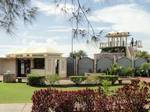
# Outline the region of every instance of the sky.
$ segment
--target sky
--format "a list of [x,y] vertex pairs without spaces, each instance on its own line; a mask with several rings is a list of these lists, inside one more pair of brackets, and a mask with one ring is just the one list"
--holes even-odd
[[[21,21],[17,21],[17,25],[13,35],[6,34],[6,32],[0,29],[0,56],[3,56],[8,53],[14,50],[14,49],[30,47],[39,47],[43,46],[53,48],[60,52],[64,53],[64,57],[68,56],[71,51],[71,39],[72,35],[71,32],[72,26],[70,22],[68,22],[69,16],[63,13],[53,4],[52,0],[32,0],[32,5],[38,7],[38,13],[34,22],[30,25],[24,25]],[[142,50],[150,52],[150,6],[150,0],[86,0],[88,1],[86,5],[92,9],[88,17],[91,23],[96,31],[104,30],[105,33],[113,31],[117,31],[130,32],[131,36],[129,38],[129,42],[133,36],[137,40],[142,40],[143,46]],[[100,49],[92,44],[88,44],[81,40],[74,40],[74,50],[84,50],[92,58],[94,53],[99,53]],[[68,7],[71,7],[71,4],[68,4]],[[105,36],[103,39],[101,40],[105,40]]]

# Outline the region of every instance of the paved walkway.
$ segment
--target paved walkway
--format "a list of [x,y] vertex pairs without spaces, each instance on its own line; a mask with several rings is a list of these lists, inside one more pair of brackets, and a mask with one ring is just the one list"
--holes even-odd
[[30,103],[21,103],[17,104],[0,104],[0,112],[31,112],[32,104]]

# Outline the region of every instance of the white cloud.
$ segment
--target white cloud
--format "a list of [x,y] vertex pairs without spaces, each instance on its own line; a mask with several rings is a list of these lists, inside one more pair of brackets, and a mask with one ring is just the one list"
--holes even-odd
[[[115,3],[113,2],[118,3],[116,2],[120,3],[122,2],[125,3],[133,3],[134,1],[134,3],[138,1],[136,0],[114,0],[116,1],[110,0],[94,0],[94,2],[99,3]],[[147,1],[148,2],[150,0],[140,0],[143,1]]]
[[72,30],[72,28],[70,27],[61,26],[57,26],[55,27],[49,27],[48,30],[50,32],[71,32]]
[[60,4],[58,8],[55,4],[50,3],[52,4],[47,4],[40,0],[34,0],[33,3],[36,7],[38,7],[40,11],[44,12],[47,16],[52,15],[63,15],[63,11],[61,11],[65,9],[68,13],[70,13],[73,7],[71,4],[65,4],[67,5],[61,4]]
[[105,2],[107,0],[94,0],[94,2]]
[[143,0],[144,2],[149,3],[150,3],[150,0]]
[[123,5],[118,5],[110,7],[105,8],[100,10],[97,10],[89,17],[91,21],[98,22],[102,22],[111,23],[112,25],[112,29],[116,31],[121,31],[138,32],[143,32],[145,33],[150,32],[150,13],[145,11],[142,9],[141,9],[139,5],[133,4],[128,5],[122,4]]
[[[55,51],[58,51],[64,54],[62,55],[66,57],[67,57],[71,51],[71,42],[70,42],[66,44],[62,43],[63,42],[58,42],[55,40],[51,38],[50,38],[45,41],[47,42],[41,42],[33,41],[28,43],[28,47],[38,47],[42,46],[52,48],[57,50]],[[92,45],[87,44],[82,42],[75,42],[74,45],[74,51],[77,51],[82,49],[83,50],[91,57],[93,57],[94,52],[95,53],[99,53],[100,52],[98,48],[97,48]]]

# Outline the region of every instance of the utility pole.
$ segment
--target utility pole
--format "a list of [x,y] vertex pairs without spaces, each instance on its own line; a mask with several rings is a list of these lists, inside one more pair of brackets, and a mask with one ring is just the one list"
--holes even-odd
[[[134,50],[134,38],[132,38],[131,42],[132,52],[133,50],[132,57],[132,69],[134,69],[134,53],[135,55]],[[134,77],[134,74],[131,76]]]

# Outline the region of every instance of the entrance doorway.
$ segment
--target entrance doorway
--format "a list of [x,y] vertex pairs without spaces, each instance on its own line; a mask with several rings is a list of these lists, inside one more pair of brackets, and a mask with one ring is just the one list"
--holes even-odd
[[59,60],[55,60],[55,74],[57,74],[58,76],[59,72]]
[[17,77],[26,77],[28,73],[29,74],[31,71],[31,61],[28,59],[17,59]]

